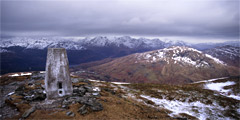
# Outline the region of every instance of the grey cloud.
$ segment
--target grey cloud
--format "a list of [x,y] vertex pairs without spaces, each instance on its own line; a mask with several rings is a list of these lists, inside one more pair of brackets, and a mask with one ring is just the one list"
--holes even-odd
[[84,36],[107,35],[115,34],[120,35],[165,36],[186,36],[201,37],[233,39],[239,39],[239,0],[197,0],[195,1],[185,0],[107,0],[100,1],[94,0],[68,1],[29,1],[2,1],[1,6],[1,22],[2,36],[31,36],[35,35],[42,36],[44,35],[49,36]]

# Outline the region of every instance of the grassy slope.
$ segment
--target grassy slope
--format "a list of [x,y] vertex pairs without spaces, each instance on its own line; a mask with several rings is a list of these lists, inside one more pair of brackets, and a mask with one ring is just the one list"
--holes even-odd
[[[38,109],[27,118],[30,119],[174,119],[169,117],[170,111],[164,108],[160,107],[150,100],[145,99],[140,95],[147,95],[156,98],[161,99],[165,99],[171,101],[178,101],[188,103],[194,102],[198,101],[206,105],[211,105],[215,104],[225,110],[214,110],[217,111],[221,111],[218,113],[222,113],[217,117],[228,117],[234,119],[240,118],[239,112],[238,114],[235,108],[239,108],[239,100],[237,100],[223,96],[212,90],[203,89],[205,84],[204,82],[195,84],[177,85],[150,84],[139,84],[117,85],[107,82],[91,82],[95,86],[100,87],[101,90],[99,100],[103,106],[104,110],[97,112],[91,112],[85,115],[80,115],[77,111],[82,104],[72,104],[69,109],[58,109],[48,110]],[[30,104],[26,102],[23,102],[21,96],[11,95],[12,101],[5,101],[10,105],[17,108],[21,114],[13,117],[15,119],[19,119],[26,110],[30,108]],[[220,82],[233,81],[238,84],[231,86],[226,87],[223,89],[231,89],[235,94],[239,94],[240,82],[238,77],[231,77],[231,78],[214,81],[212,82]],[[176,117],[196,119],[195,117],[187,114],[181,114]],[[66,116],[66,111],[71,111],[75,113],[75,117]],[[22,77],[12,77],[10,80],[16,79],[17,80]],[[214,116],[211,112],[205,114]],[[44,84],[44,80],[37,82]]]

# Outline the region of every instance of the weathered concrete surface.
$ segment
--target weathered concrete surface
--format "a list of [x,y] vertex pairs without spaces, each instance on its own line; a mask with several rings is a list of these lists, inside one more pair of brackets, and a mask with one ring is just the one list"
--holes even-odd
[[47,58],[46,68],[45,83],[45,88],[47,96],[47,99],[51,99],[67,95],[72,95],[73,91],[72,84],[70,77],[69,69],[69,65],[67,56],[66,51],[64,48],[50,48],[48,49]]

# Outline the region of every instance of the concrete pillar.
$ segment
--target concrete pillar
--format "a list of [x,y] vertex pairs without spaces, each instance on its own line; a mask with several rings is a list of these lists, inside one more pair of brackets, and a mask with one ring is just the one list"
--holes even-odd
[[71,79],[70,80],[69,65],[66,50],[63,48],[48,48],[47,59],[46,67],[45,84],[45,90],[47,95],[47,99],[51,99],[64,96],[67,95],[72,95],[73,91]]

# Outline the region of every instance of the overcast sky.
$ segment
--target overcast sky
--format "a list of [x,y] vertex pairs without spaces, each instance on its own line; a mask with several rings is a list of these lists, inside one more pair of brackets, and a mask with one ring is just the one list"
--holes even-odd
[[76,36],[84,37],[87,36],[96,36],[100,35],[105,36],[125,36],[156,37],[167,39],[172,39],[194,41],[213,41],[226,41],[239,40],[239,0],[77,0],[73,1],[65,0],[19,0],[1,0],[1,33],[2,37],[15,36]]

